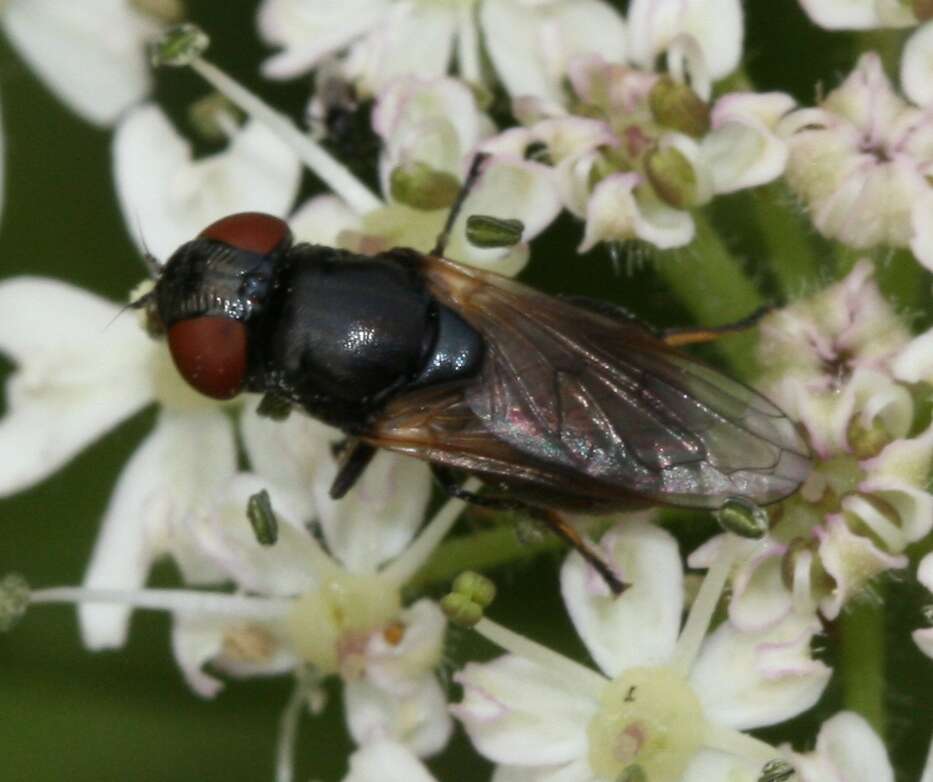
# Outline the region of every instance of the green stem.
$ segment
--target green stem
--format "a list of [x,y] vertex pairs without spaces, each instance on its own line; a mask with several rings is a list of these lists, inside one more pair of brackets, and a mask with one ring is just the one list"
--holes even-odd
[[[704,214],[698,212],[693,215],[696,226],[696,237],[686,252],[678,252],[675,257],[662,258],[657,267],[658,272],[681,302],[702,326],[715,326],[735,322],[750,315],[762,306],[763,298],[746,273],[742,265],[730,252]],[[754,366],[754,347],[756,339],[754,332],[747,331],[719,339],[717,346],[738,374],[748,375]]]
[[790,300],[799,296],[816,280],[821,266],[819,257],[811,239],[812,229],[808,221],[794,205],[792,196],[783,183],[772,183],[752,193],[751,204],[766,251],[766,260],[783,293],[785,300]]
[[894,303],[897,308],[910,314],[920,313],[927,310],[929,287],[929,272],[921,266],[908,250],[896,250],[891,253],[889,257],[878,265],[878,282],[884,294]]
[[[885,650],[884,646],[885,616],[882,599],[880,595],[876,599],[860,601],[846,610],[840,620],[841,640],[841,657],[839,666],[843,684],[843,694],[845,706],[863,716],[880,736],[884,736],[885,721],[884,706],[885,676]],[[876,585],[876,589],[883,589],[882,585]]]
[[446,541],[437,548],[431,558],[406,585],[417,592],[431,584],[447,582],[466,570],[483,570],[521,560],[528,560],[541,554],[560,550],[563,544],[554,535],[546,535],[540,541],[526,542],[520,540],[513,525],[504,525],[497,528]]

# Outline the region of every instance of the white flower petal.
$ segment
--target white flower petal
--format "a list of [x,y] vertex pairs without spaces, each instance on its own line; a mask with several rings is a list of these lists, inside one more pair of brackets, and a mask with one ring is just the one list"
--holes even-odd
[[549,671],[535,664],[509,654],[485,664],[470,663],[455,678],[464,688],[464,699],[450,709],[463,723],[466,731],[480,753],[498,763],[538,766],[566,763],[585,754],[587,750],[586,726],[596,712],[597,703],[579,692],[571,683],[564,682]]
[[540,33],[535,17],[535,9],[524,6],[511,0],[485,0],[480,7],[480,18],[486,47],[501,82],[512,96],[536,96],[560,102],[561,93],[552,76],[542,64],[540,50]]
[[[891,365],[892,372],[896,378],[908,383],[926,382],[933,385],[933,328],[915,337],[909,343],[896,357]],[[931,194],[930,205],[933,209],[933,194]]]
[[283,51],[267,60],[263,65],[263,74],[273,78],[291,78],[299,75],[314,66],[321,58],[346,46],[353,40],[379,25],[391,4],[391,0],[342,0],[338,3],[310,3],[303,0],[265,0],[258,10],[257,21],[259,33],[267,43],[283,47]]
[[735,627],[746,633],[763,631],[782,621],[792,609],[792,595],[784,585],[783,576],[783,556],[787,548],[773,541],[761,541],[763,545],[753,546],[749,556],[743,558],[733,580],[733,595],[729,605],[729,618]]
[[174,656],[189,686],[199,695],[206,698],[213,698],[223,687],[223,682],[203,670],[204,664],[211,660],[223,650],[223,624],[216,621],[206,621],[200,618],[176,617],[172,627],[172,647]]
[[350,756],[350,766],[348,775],[344,777],[343,782],[436,782],[435,778],[431,775],[420,761],[403,745],[389,740],[381,740],[365,744]]
[[918,567],[917,576],[918,581],[930,591],[933,592],[933,553],[926,555],[921,561]]
[[[240,588],[263,595],[294,596],[307,592],[317,584],[314,568],[316,544],[303,524],[308,520],[301,516],[304,505],[300,493],[279,483],[271,483],[252,473],[239,473],[223,485],[209,507],[197,509],[187,523],[187,527],[203,553]],[[249,497],[263,490],[268,491],[278,522],[278,538],[274,546],[259,545],[246,513]]]
[[425,519],[425,513],[431,492],[432,480],[430,469],[426,463],[403,455],[382,451],[376,455],[354,487],[341,500],[333,500],[328,493],[336,471],[336,463],[323,464],[312,479],[319,521],[329,548],[348,570],[355,572],[373,572],[383,563],[399,554],[411,540]]
[[793,99],[782,93],[757,94],[753,93],[730,93],[719,99],[713,109],[711,117],[712,130],[701,142],[703,160],[710,169],[716,193],[725,193],[760,185],[773,180],[783,173],[788,154],[787,143],[774,132],[777,121],[793,107]]
[[540,233],[559,213],[561,205],[556,185],[549,169],[534,162],[495,157],[490,160],[476,186],[465,201],[460,215],[453,226],[446,255],[455,260],[510,275],[521,269],[508,262],[518,258],[509,248],[478,248],[468,242],[466,236],[466,222],[471,215],[486,215],[520,220],[523,224],[522,243],[528,242]]
[[[183,414],[163,411],[155,428],[125,466],[111,499],[85,575],[84,587],[91,588],[133,590],[144,584],[153,559],[170,551],[183,568],[197,558],[184,527],[188,515],[211,496],[221,482],[234,473],[236,453],[232,429],[222,412],[208,408],[197,413]],[[125,640],[130,611],[128,606],[87,604],[80,607],[79,614],[85,644],[94,649],[120,646]],[[184,575],[200,575],[202,580],[216,579],[220,575],[205,562]]]
[[600,782],[593,773],[586,758],[582,757],[566,764],[541,766],[520,766],[498,765],[495,770],[491,782]]
[[423,757],[435,754],[445,746],[453,729],[444,692],[432,674],[428,673],[421,677],[418,687],[403,696],[383,689],[365,680],[347,681],[344,689],[346,716],[349,730],[357,744],[368,744],[379,740],[390,739],[400,742],[417,755]]
[[175,618],[172,629],[172,643],[173,653],[190,687],[202,697],[213,697],[223,688],[223,681],[203,671],[203,666],[210,662],[213,668],[241,678],[282,674],[296,668],[297,660],[274,635],[271,630],[259,624],[237,624],[227,618],[179,613]]
[[308,199],[289,217],[288,222],[296,241],[333,246],[338,246],[342,233],[359,231],[361,227],[360,217],[341,199],[332,195],[320,195]]
[[593,573],[576,551],[568,556],[561,570],[561,587],[565,604],[579,636],[600,668],[611,677],[631,667],[657,665],[667,661],[673,651],[680,626],[683,603],[683,573],[677,543],[667,532],[646,522],[630,520],[622,522],[603,538],[601,548],[609,552],[624,581],[631,585],[621,596],[615,597],[593,588]]
[[610,63],[624,63],[626,59],[627,39],[624,19],[610,4],[599,0],[567,0],[549,5],[542,4],[543,13],[551,12],[542,37],[544,41],[554,41],[557,45],[548,46],[546,52],[549,59],[549,70],[559,77],[564,75],[575,58],[585,55],[595,55]]
[[912,632],[912,637],[914,641],[923,653],[933,659],[933,628],[927,628],[925,629],[919,629]]
[[895,508],[898,514],[899,528],[905,544],[922,540],[933,528],[933,497],[927,492],[929,472],[933,463],[933,425],[924,432],[910,439],[895,440],[883,449],[876,457],[862,462],[861,466],[866,477],[859,488],[866,493],[876,494]]
[[[860,593],[871,579],[887,570],[905,568],[908,562],[907,556],[893,556],[878,546],[870,537],[854,534],[842,514],[833,514],[827,517],[824,527],[817,530],[820,540],[818,555],[821,563],[827,574],[833,581],[833,588],[830,594],[820,601],[820,612],[830,620],[837,618],[846,602],[852,597]],[[871,503],[859,498],[860,502],[854,502],[852,497],[847,497],[843,502],[843,509],[857,517],[870,528],[885,531],[889,524]]]
[[401,641],[385,632],[372,634],[367,644],[365,656],[366,676],[373,683],[385,691],[405,694],[410,691],[414,683],[420,683],[426,673],[433,671],[441,663],[446,625],[446,618],[436,602],[423,597],[396,617],[402,632]]
[[577,252],[583,253],[588,251],[601,241],[641,239],[664,249],[683,246],[691,241],[695,232],[694,224],[688,212],[674,209],[660,201],[649,187],[644,186],[640,175],[635,173],[621,173],[608,176],[598,184],[592,193],[587,204],[585,235]]
[[447,71],[451,60],[458,9],[447,4],[421,3],[417,4],[394,2],[389,8],[378,25],[364,38],[352,46],[346,64],[347,72],[358,81],[360,89],[366,93],[376,94],[396,79],[410,75],[429,77],[443,76]]
[[904,26],[913,24],[916,20],[907,4],[894,0],[800,0],[802,6],[813,22],[827,29],[869,29],[885,26]]
[[156,26],[124,0],[83,0],[79,4],[57,0],[14,0],[3,6],[2,23],[7,36],[20,53],[62,101],[88,121],[101,125],[112,124],[123,110],[141,99],[149,91],[151,80],[144,44],[156,31]]
[[814,619],[791,615],[780,624],[763,634],[741,634],[728,623],[723,624],[705,641],[689,678],[695,692],[702,702],[706,716],[712,721],[740,730],[764,726],[787,720],[809,708],[816,703],[829,681],[831,670],[810,656],[810,640],[820,626]]
[[125,222],[143,235],[136,240],[144,242],[157,257],[165,259],[183,243],[189,241],[216,219],[239,211],[261,211],[285,217],[296,195],[301,175],[301,164],[290,148],[260,122],[249,121],[235,134],[225,150],[209,157],[193,161],[189,144],[174,130],[161,110],[153,105],[144,105],[128,113],[119,125],[114,140],[113,152],[117,190]]
[[481,116],[473,94],[464,83],[448,78],[429,80],[408,77],[393,82],[380,94],[373,113],[373,127],[385,142],[381,165],[383,176],[383,190],[388,193],[388,173],[397,165],[417,161],[459,177],[461,173],[463,156],[481,140]]
[[741,56],[743,39],[743,12],[739,0],[632,0],[628,14],[630,58],[643,68],[651,70],[658,54],[665,51],[677,36],[687,34],[699,43],[712,76],[715,80],[729,74],[737,65]]
[[803,782],[825,782],[829,779],[845,780],[849,782],[893,782],[894,774],[882,741],[865,720],[854,712],[841,712],[822,724],[814,752],[803,755],[794,754],[794,764]]
[[336,473],[336,466],[331,447],[343,438],[339,431],[295,410],[284,422],[256,415],[257,401],[246,406],[240,420],[240,430],[251,465],[256,473],[280,486],[290,487],[296,494],[292,501],[304,490],[305,496],[303,506],[295,512],[303,524],[317,517],[315,483],[331,481]]
[[148,368],[156,346],[139,327],[132,313],[118,317],[118,306],[66,283],[48,279],[21,277],[0,282],[0,350],[20,365],[7,384],[7,412],[0,423],[0,496],[27,488],[54,472],[91,442],[149,402],[154,394]]
[[706,749],[702,749],[694,755],[679,782],[757,782],[761,777],[761,764],[728,753]]
[[[927,554],[921,561],[918,567],[917,574],[918,581],[933,593],[933,554]],[[915,630],[911,635],[922,651],[928,656],[933,658],[933,627]],[[931,753],[928,772],[933,777],[933,745],[931,745]]]
[[901,86],[905,94],[916,104],[923,106],[933,102],[933,22],[928,22],[917,29],[908,40],[902,53],[900,73]]

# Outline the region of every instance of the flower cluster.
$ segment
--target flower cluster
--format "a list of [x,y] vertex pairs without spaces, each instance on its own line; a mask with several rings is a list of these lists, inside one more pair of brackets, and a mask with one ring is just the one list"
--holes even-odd
[[[450,562],[437,552],[466,502],[432,498],[430,466],[400,454],[378,453],[343,500],[329,494],[352,436],[253,394],[237,401],[205,400],[179,377],[158,322],[63,282],[29,276],[0,281],[0,350],[13,361],[0,428],[0,497],[37,485],[126,418],[155,405],[155,424],[118,476],[81,586],[29,589],[17,577],[0,580],[0,626],[11,624],[30,604],[76,602],[84,643],[93,650],[124,646],[135,608],[171,614],[171,650],[186,682],[199,696],[214,697],[228,678],[289,675],[296,684],[284,711],[275,768],[279,782],[292,780],[301,716],[322,710],[325,677],[339,681],[353,753],[344,780],[434,780],[423,760],[443,751],[458,724],[501,782],[661,782],[894,779],[879,720],[842,709],[813,738],[777,745],[752,734],[809,712],[839,674],[818,650],[837,640],[826,632],[882,573],[900,569],[932,592],[933,330],[915,335],[866,258],[827,283],[813,270],[808,292],[757,322],[758,377],[736,365],[794,423],[812,451],[812,471],[797,493],[766,509],[747,509],[764,527],[745,540],[731,530],[709,538],[685,560],[666,514],[631,514],[602,521],[603,536],[565,558],[555,585],[591,667],[482,616],[490,600],[470,605],[468,625],[506,654],[488,661],[452,659],[445,642],[449,621],[465,619],[415,578],[430,563],[444,580],[465,566],[526,560],[531,548],[497,542],[493,556],[479,544],[499,527],[463,535]],[[779,181],[789,186],[822,236],[851,248],[904,247],[933,270],[931,3],[893,0],[800,0],[811,20],[831,30],[920,25],[903,48],[900,98],[875,52],[864,52],[845,81],[808,109],[783,92],[759,92],[740,74],[746,14],[739,0],[631,0],[624,15],[605,0],[266,0],[258,5],[258,35],[276,49],[260,70],[275,80],[318,74],[309,113],[324,118],[330,79],[368,109],[375,175],[367,182],[328,151],[325,131],[302,128],[202,57],[206,39],[193,27],[176,28],[157,43],[157,60],[189,66],[223,96],[199,109],[220,151],[200,156],[153,97],[143,45],[180,12],[172,3],[98,2],[87,15],[46,0],[11,0],[0,13],[5,34],[56,95],[91,122],[112,127],[113,178],[125,224],[154,269],[207,225],[232,212],[261,211],[285,218],[296,240],[372,255],[401,246],[428,252],[443,235],[445,255],[456,262],[512,277],[528,264],[531,243],[567,212],[581,252],[634,240],[662,250],[692,246],[713,200]],[[479,215],[512,227],[507,239],[479,240],[468,219]],[[153,566],[169,560],[179,573],[176,588],[147,588]],[[652,410],[651,422],[607,422],[650,432],[681,412]],[[591,565],[599,558],[627,587],[615,595]],[[933,659],[933,628],[912,627],[915,647]],[[714,333],[698,329],[670,340],[670,346],[708,340]],[[308,193],[301,183],[307,168],[329,191]],[[735,400],[734,421],[745,427],[748,401]],[[129,298],[138,304],[153,287],[147,280]],[[454,686],[440,673],[455,664]]]

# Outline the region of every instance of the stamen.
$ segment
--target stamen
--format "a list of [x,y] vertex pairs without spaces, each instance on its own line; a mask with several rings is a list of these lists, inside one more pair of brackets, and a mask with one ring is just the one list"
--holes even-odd
[[603,675],[517,633],[510,630],[486,618],[482,618],[474,627],[475,631],[505,651],[537,664],[555,673],[565,684],[569,683],[598,701],[610,682]]
[[481,80],[481,73],[479,61],[479,48],[475,16],[476,8],[474,4],[461,3],[458,9],[457,32],[457,53],[458,71],[461,78],[472,84],[479,84]]
[[305,672],[299,671],[296,675],[296,682],[280,718],[275,763],[275,782],[291,782],[294,778],[294,760],[300,720],[309,696],[310,689],[316,685],[316,681],[309,681]]
[[678,640],[670,665],[675,670],[686,677],[695,659],[703,640],[708,632],[714,612],[722,594],[737,554],[737,539],[732,534],[727,534],[716,558],[703,581]]
[[[461,499],[453,498],[448,500],[410,545],[401,555],[382,570],[380,575],[397,588],[410,581],[428,559],[455,522],[467,503]],[[478,479],[472,478],[463,483],[462,490],[471,493],[476,492],[482,485]]]
[[101,603],[128,605],[138,609],[159,610],[171,612],[207,614],[248,619],[268,620],[284,617],[293,604],[292,600],[267,598],[179,589],[99,590],[76,587],[55,587],[33,591],[30,596],[30,603],[72,603],[76,604]]
[[273,109],[214,65],[201,58],[196,58],[189,65],[209,83],[249,115],[262,122],[292,148],[302,161],[358,214],[363,215],[382,207],[382,201],[378,198],[344,166],[326,152],[323,148],[302,132],[286,117]]

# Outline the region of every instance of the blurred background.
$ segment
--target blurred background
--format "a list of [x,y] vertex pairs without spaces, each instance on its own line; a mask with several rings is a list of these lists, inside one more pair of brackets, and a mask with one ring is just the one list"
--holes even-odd
[[[170,653],[168,616],[136,613],[126,649],[91,654],[82,647],[72,607],[35,607],[11,634],[0,637],[0,780],[99,782],[110,780],[270,780],[278,718],[291,688],[290,678],[231,682],[214,701],[202,701],[186,687]],[[87,125],[57,102],[0,36],[0,97],[5,137],[5,192],[0,235],[0,276],[27,275],[54,276],[121,302],[145,272],[116,205],[111,176],[110,132]],[[118,471],[154,421],[151,409],[123,424],[35,489],[0,502],[0,574],[18,570],[35,586],[79,584]],[[747,4],[746,66],[756,90],[780,89],[811,105],[818,89],[832,89],[851,68],[860,50],[873,45],[897,54],[898,32],[863,35],[829,34],[811,25],[795,2]],[[866,653],[885,656],[888,745],[901,782],[917,779],[933,728],[933,666],[909,640],[926,597],[916,584],[888,580],[878,591],[884,608],[859,607],[885,626],[884,642]],[[647,263],[624,264],[620,274],[602,248],[583,258],[573,254],[582,228],[564,217],[536,243],[523,278],[548,290],[613,298],[658,325],[689,325],[691,319]],[[302,115],[310,88],[309,79],[271,83],[260,78],[257,67],[267,52],[255,36],[255,3],[186,0],[190,18],[212,35],[211,59],[298,120]],[[547,557],[495,575],[502,593],[493,610],[497,620],[583,659],[584,654],[565,616],[556,590],[555,558]],[[303,721],[297,779],[340,780],[351,745],[344,730],[339,697],[332,697],[324,716]],[[747,220],[748,198],[774,197],[773,192],[718,199],[713,217],[722,234],[770,296],[775,296],[762,246]],[[916,264],[890,257],[882,264],[881,283],[902,307],[921,313],[918,327],[930,322],[930,278]],[[788,741],[803,749],[822,719],[857,698],[836,679],[820,706],[803,717],[762,735],[773,742]],[[157,72],[155,96],[187,134],[186,107],[207,89],[188,71]],[[446,752],[429,765],[442,780],[484,780],[490,772],[459,734]],[[708,516],[683,514],[670,521],[687,552],[716,530]],[[463,631],[454,631],[449,652],[451,663],[493,652]],[[174,585],[177,575],[166,565],[154,571],[155,584]],[[702,259],[685,254],[684,273],[702,275]],[[833,664],[833,627],[821,654]],[[0,381],[5,381],[12,366],[0,357]],[[319,185],[308,175],[304,191],[312,193]]]

